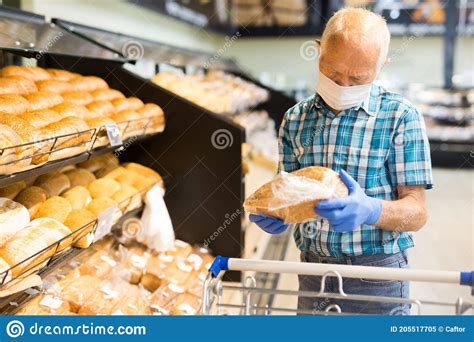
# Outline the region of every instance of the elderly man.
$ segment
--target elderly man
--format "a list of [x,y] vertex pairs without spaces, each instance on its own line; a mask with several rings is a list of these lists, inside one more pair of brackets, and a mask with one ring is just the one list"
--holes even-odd
[[[424,190],[432,187],[432,177],[429,146],[422,117],[415,107],[401,96],[391,92],[373,83],[381,69],[387,62],[390,35],[385,21],[382,17],[367,10],[349,8],[338,11],[328,22],[318,46],[320,50],[319,67],[319,81],[316,94],[290,108],[285,115],[280,130],[280,169],[289,172],[308,166],[317,165],[328,167],[340,172],[340,176],[349,189],[349,196],[343,199],[322,201],[314,208],[320,219],[314,222],[297,224],[292,227],[295,240],[303,262],[376,266],[396,268],[406,268],[408,264],[406,250],[414,245],[412,232],[419,230],[427,220]],[[332,304],[337,304],[343,312],[381,314],[409,314],[410,307],[406,304],[370,301],[337,300],[299,296],[298,308],[306,313],[322,312]],[[402,281],[392,281],[345,278],[343,288],[346,293],[378,297],[408,298],[409,283]],[[278,219],[252,214],[250,219],[268,233],[277,234],[289,228]],[[299,290],[318,291],[321,285],[321,277],[299,276]],[[334,276],[326,279],[325,290],[331,292],[338,292],[338,280]]]

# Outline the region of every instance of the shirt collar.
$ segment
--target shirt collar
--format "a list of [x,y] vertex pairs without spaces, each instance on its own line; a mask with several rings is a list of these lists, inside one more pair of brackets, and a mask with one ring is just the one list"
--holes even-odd
[[[368,115],[372,116],[376,116],[379,108],[379,86],[375,84],[372,84],[371,91],[367,97],[361,105],[355,108],[357,110],[361,109],[365,111]],[[316,93],[314,97],[313,104],[317,109],[321,109],[325,105],[321,96]]]

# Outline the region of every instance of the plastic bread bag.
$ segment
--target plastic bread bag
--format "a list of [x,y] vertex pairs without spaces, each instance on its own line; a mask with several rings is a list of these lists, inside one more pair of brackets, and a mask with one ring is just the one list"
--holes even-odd
[[174,249],[175,236],[171,220],[165,203],[163,198],[164,194],[164,190],[160,185],[155,185],[149,190],[145,196],[145,207],[141,218],[142,222],[142,229],[137,234],[137,241],[141,242],[153,250],[160,252]]
[[320,200],[327,199],[345,197],[348,195],[348,189],[335,171],[327,168],[315,166],[311,166],[290,173],[282,172],[273,180],[260,188],[245,201],[244,206],[247,213],[258,214],[263,214],[281,219],[286,223],[297,223],[311,221],[317,217],[314,208]]

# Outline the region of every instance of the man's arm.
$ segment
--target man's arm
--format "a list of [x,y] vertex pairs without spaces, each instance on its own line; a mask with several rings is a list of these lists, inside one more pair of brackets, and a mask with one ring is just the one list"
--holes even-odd
[[425,191],[424,186],[398,186],[399,200],[390,201],[382,200],[382,209],[380,217],[375,225],[386,230],[399,232],[412,231],[417,231],[423,227],[427,220],[427,210],[425,200]]

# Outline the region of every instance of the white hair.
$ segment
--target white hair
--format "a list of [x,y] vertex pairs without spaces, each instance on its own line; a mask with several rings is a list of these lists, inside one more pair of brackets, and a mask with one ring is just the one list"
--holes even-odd
[[325,45],[330,38],[336,35],[342,36],[344,40],[350,40],[356,43],[366,45],[375,43],[379,48],[379,57],[377,65],[379,71],[387,59],[390,41],[390,33],[388,27],[384,18],[380,15],[365,9],[359,8],[345,8],[336,12],[329,20],[322,35],[321,42],[321,48]]

